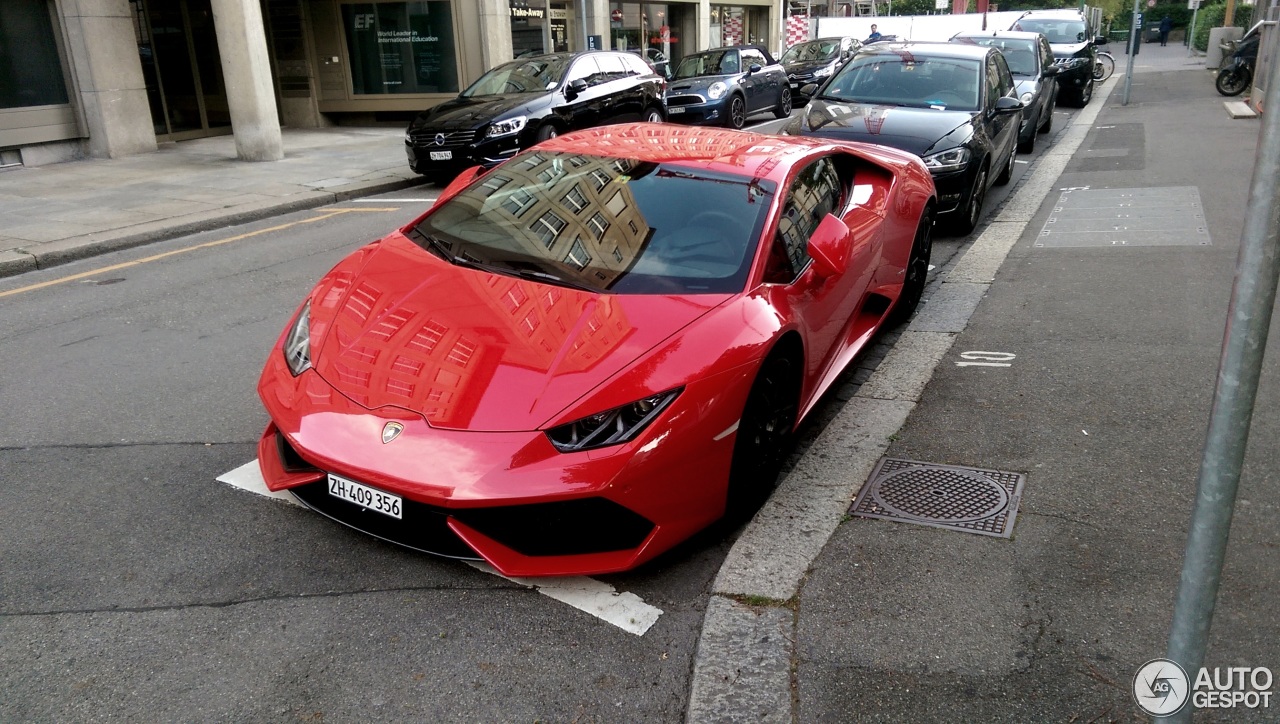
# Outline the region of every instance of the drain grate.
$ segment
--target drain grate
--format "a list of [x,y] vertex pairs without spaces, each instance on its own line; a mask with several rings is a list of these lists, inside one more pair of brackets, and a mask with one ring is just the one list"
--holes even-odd
[[998,537],[1010,538],[1025,478],[1023,474],[975,468],[943,465],[885,457],[880,462],[854,501],[850,512],[856,516],[908,522]]
[[1211,242],[1199,193],[1197,187],[1160,187],[1153,188],[1096,189],[1082,188],[1063,189],[1034,244],[1035,247],[1102,247],[1107,248],[1149,246],[1209,246]]

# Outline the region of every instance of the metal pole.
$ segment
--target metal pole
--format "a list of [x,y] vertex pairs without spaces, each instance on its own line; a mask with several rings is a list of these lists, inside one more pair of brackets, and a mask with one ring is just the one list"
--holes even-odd
[[1193,12],[1193,15],[1187,37],[1188,51],[1188,57],[1194,56],[1194,33],[1198,14],[1199,4],[1198,2]]
[[582,28],[583,45],[581,50],[587,50],[589,46],[588,36],[589,32],[586,19],[586,4],[588,0],[578,0],[578,3],[580,11],[580,20]]
[[1136,52],[1136,43],[1140,42],[1139,13],[1139,0],[1134,0],[1129,42],[1127,63],[1122,105],[1127,106],[1130,100],[1133,71]]
[[[1280,272],[1280,91],[1265,94],[1258,150],[1246,212],[1212,412],[1200,470],[1181,578],[1169,635],[1168,658],[1180,663],[1193,681],[1202,666],[1221,577],[1227,542]],[[1160,722],[1191,722],[1193,707],[1190,701],[1174,716]],[[1280,88],[1280,63],[1273,64],[1269,72],[1268,89]]]

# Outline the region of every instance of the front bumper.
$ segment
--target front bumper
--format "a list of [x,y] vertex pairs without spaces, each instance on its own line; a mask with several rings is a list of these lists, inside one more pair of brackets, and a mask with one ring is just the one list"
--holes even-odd
[[730,94],[726,95],[719,99],[709,100],[699,95],[688,94],[669,96],[666,100],[666,111],[667,121],[672,122],[697,125],[702,124],[719,124],[725,122]]
[[963,169],[940,174],[932,174],[936,192],[937,204],[937,213],[942,214],[956,211],[961,208],[967,203],[972,184],[971,172],[972,160],[969,166]]
[[[650,559],[722,516],[735,435],[712,439],[735,421],[732,403],[713,405],[709,402],[747,396],[750,369],[726,380],[726,373],[689,386],[650,428],[629,444],[565,455],[556,451],[542,432],[473,432],[432,428],[420,415],[400,408],[366,409],[340,394],[312,369],[292,378],[277,347],[272,353],[259,384],[259,394],[271,418],[258,444],[259,465],[269,490],[288,489],[310,508],[357,530],[411,548],[454,558],[482,558],[508,576],[591,575],[630,569]],[[328,473],[403,497],[403,517],[398,520],[328,494]],[[400,436],[388,445],[379,440],[383,424],[393,420],[405,426]]]
[[1060,70],[1057,76],[1058,90],[1067,89],[1075,92],[1085,87],[1092,80],[1093,62],[1088,59],[1075,59],[1073,60],[1085,60],[1074,67],[1069,67],[1066,62],[1058,62]]
[[424,129],[411,132],[405,142],[406,154],[411,170],[420,174],[455,172],[477,165],[488,167],[496,166],[522,150],[522,133],[495,138],[484,137],[485,128],[472,131],[438,131],[431,129]]

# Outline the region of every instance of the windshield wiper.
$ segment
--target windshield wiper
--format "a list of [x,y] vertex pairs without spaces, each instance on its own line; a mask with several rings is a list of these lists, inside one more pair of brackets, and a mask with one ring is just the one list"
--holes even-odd
[[507,273],[515,275],[521,278],[533,280],[592,293],[601,293],[599,289],[546,272],[524,269],[513,269],[504,270],[497,273]]
[[418,241],[426,242],[429,246],[423,248],[431,251],[443,259],[451,263],[456,263],[457,259],[448,244],[440,238],[423,232],[416,227],[411,230],[409,235],[414,239]]

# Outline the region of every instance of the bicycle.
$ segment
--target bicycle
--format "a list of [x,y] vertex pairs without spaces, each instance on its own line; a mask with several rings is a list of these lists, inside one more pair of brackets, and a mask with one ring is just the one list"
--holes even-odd
[[1113,56],[1109,53],[1105,51],[1098,51],[1093,71],[1093,78],[1096,82],[1100,82],[1104,81],[1111,76],[1114,71],[1115,63]]

